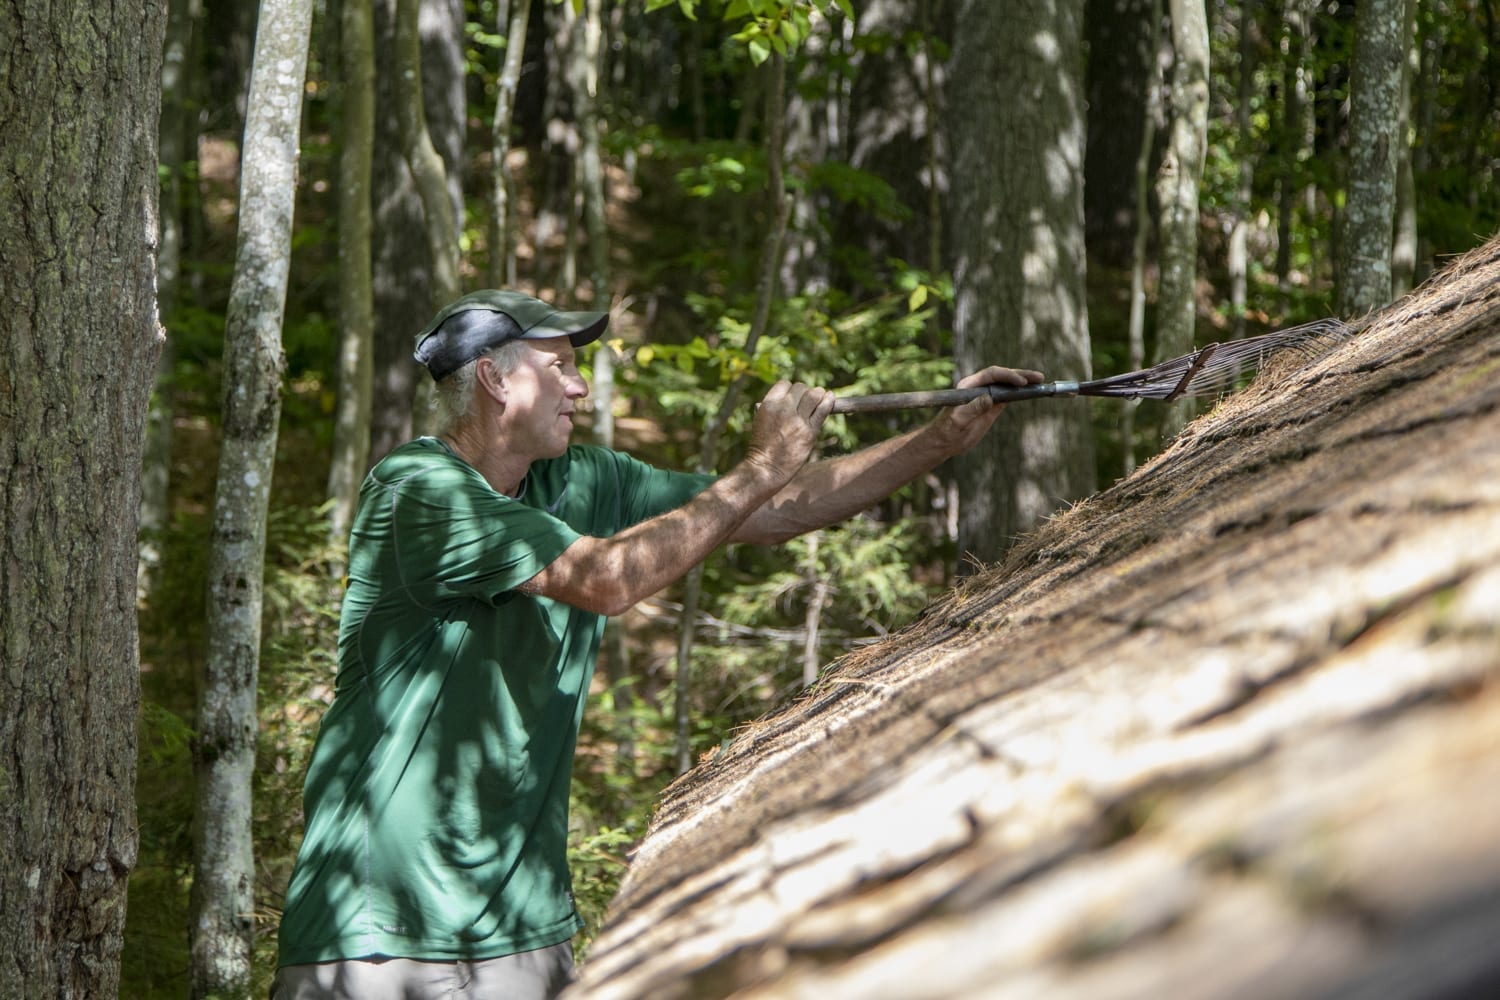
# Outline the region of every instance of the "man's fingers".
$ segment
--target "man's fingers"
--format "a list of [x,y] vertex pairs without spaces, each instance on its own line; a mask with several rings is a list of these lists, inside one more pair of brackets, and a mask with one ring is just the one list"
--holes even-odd
[[836,400],[834,394],[828,389],[819,389],[821,394],[818,400],[814,416],[820,425],[832,412]]
[[998,411],[1004,404],[995,402],[990,396],[984,395],[968,401],[952,410],[953,418],[960,426],[965,426],[978,419],[992,410]]
[[[829,391],[823,388],[802,386],[804,390],[799,400],[798,411],[804,418],[821,423],[821,419],[831,410],[833,397]],[[820,416],[818,410],[824,411]]]
[[1001,384],[1017,386],[1040,383],[1045,380],[1044,373],[1027,369],[1016,369],[999,366],[990,366],[965,377],[958,382],[958,387],[966,388],[992,384]]
[[773,404],[786,397],[792,389],[792,384],[785,380],[781,380],[772,385],[763,398],[760,405]]
[[834,398],[830,391],[821,387],[815,387],[802,383],[792,383],[783,380],[773,385],[763,398],[760,406],[781,404],[802,418],[819,422],[831,412]]
[[799,383],[779,382],[768,391],[758,406],[752,431],[751,449],[767,467],[779,470],[788,478],[807,462],[819,439],[819,432],[833,405],[833,396],[828,390]]

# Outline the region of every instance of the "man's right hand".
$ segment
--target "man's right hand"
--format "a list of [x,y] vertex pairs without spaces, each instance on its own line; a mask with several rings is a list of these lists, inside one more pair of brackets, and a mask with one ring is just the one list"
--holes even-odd
[[834,402],[832,394],[823,389],[781,382],[772,387],[756,411],[747,458],[681,507],[633,525],[610,537],[582,536],[521,588],[523,592],[555,599],[598,614],[615,615],[684,575],[790,481],[807,463]]
[[764,471],[767,476],[774,478],[778,486],[787,483],[810,458],[819,441],[822,425],[832,410],[834,397],[827,389],[782,380],[772,386],[755,410],[750,443],[745,462]]

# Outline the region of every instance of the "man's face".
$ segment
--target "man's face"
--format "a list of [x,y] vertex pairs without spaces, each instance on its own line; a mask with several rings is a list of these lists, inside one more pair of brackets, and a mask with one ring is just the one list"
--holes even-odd
[[589,387],[578,371],[574,349],[566,336],[526,342],[516,367],[503,377],[507,391],[504,415],[507,442],[531,458],[548,458],[560,456],[567,448],[573,428],[573,417],[576,401],[588,395]]

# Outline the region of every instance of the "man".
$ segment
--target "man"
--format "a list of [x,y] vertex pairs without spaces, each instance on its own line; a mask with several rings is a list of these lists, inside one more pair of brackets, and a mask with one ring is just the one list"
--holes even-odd
[[[807,462],[834,400],[826,390],[781,382],[757,406],[747,457],[721,477],[671,474],[605,448],[570,445],[575,407],[589,391],[576,366],[575,350],[601,336],[608,314],[562,312],[521,293],[491,290],[468,295],[443,310],[420,336],[415,356],[437,381],[438,433],[400,446],[370,471],[351,534],[348,590],[342,607],[336,696],[323,721],[305,784],[306,834],[289,886],[282,926],[275,1000],[316,997],[385,998],[455,996],[542,1000],[556,995],[572,978],[571,937],[579,929],[565,861],[572,757],[605,616],[617,614],[673,582],[725,542],[778,542],[850,517],[979,440],[1001,408],[985,398],[945,412],[919,430],[836,459]],[[1041,373],[991,367],[959,384],[1040,382]]]

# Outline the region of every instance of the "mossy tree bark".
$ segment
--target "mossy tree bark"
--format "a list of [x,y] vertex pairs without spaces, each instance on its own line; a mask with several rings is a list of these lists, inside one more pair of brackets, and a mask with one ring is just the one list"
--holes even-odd
[[1345,230],[1340,269],[1339,312],[1346,317],[1362,315],[1389,302],[1392,290],[1392,261],[1398,158],[1404,55],[1405,0],[1363,0],[1356,10],[1354,57],[1351,68],[1350,95],[1350,158]]
[[148,399],[160,348],[155,299],[158,116],[165,4],[115,0],[71,0],[46,4],[0,4],[0,303],[0,503],[5,527],[0,545],[0,680],[5,691],[0,723],[0,941],[0,996],[101,997],[117,993],[128,880],[138,849],[134,799],[138,673],[135,597],[142,444]]

